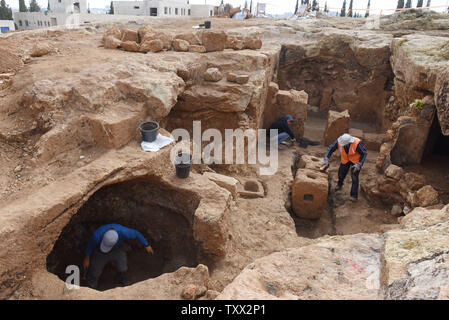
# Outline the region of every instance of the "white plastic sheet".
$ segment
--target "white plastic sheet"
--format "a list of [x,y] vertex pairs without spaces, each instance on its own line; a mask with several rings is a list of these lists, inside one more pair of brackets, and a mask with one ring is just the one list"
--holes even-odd
[[141,146],[144,151],[148,151],[155,152],[159,151],[162,148],[168,145],[174,141],[174,139],[158,134],[156,140],[152,142],[148,142],[144,141],[141,142]]

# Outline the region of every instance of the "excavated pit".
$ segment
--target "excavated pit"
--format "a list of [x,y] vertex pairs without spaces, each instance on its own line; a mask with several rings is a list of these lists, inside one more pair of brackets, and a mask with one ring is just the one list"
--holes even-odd
[[[153,255],[148,254],[142,244],[137,240],[125,240],[122,249],[127,253],[128,261],[128,268],[127,277],[131,284],[159,276],[164,273],[175,272],[180,266],[197,267],[198,246],[193,237],[192,222],[194,213],[199,203],[196,195],[171,189],[154,181],[130,181],[107,186],[99,190],[85,203],[64,228],[49,255],[46,262],[48,271],[55,274],[64,281],[67,277],[65,270],[68,265],[76,265],[81,268],[86,246],[93,232],[101,225],[115,223],[137,230],[149,241],[154,251]],[[102,291],[117,287],[115,280],[116,273],[114,264],[109,263],[105,268],[100,278],[98,290]],[[85,279],[81,278],[81,286],[85,286]]]

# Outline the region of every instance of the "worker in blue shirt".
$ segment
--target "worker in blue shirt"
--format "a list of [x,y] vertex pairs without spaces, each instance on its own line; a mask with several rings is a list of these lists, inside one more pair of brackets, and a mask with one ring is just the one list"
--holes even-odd
[[153,254],[153,250],[146,239],[137,231],[118,224],[108,224],[100,227],[94,232],[87,245],[86,254],[83,264],[86,271],[88,268],[87,283],[90,288],[96,289],[98,284],[98,280],[106,264],[110,261],[114,261],[117,268],[117,280],[123,287],[129,284],[124,273],[127,271],[127,260],[126,253],[120,249],[122,244],[125,239],[138,239],[145,247],[147,252]]
[[289,125],[293,124],[294,120],[292,116],[287,114],[286,116],[280,118],[271,124],[271,125],[267,131],[267,135],[270,135],[270,130],[278,130],[278,132],[277,136],[270,138],[274,140],[273,141],[277,140],[279,145],[280,144],[284,144],[288,145],[285,141],[286,139],[290,137],[291,141],[294,142],[296,141],[294,134],[290,128]]

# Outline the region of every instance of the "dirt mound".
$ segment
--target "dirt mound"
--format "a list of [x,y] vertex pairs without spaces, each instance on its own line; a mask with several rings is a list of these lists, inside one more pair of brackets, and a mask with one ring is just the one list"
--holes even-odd
[[7,47],[5,47],[0,43],[0,73],[14,73],[18,71],[19,69],[23,67],[23,63],[22,59],[18,54],[14,53],[12,49]]

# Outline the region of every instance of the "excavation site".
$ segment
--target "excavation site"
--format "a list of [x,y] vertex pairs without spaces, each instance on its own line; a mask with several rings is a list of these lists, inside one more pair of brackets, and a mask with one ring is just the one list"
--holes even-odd
[[308,18],[282,19],[254,17],[242,20],[216,16],[205,19],[193,17],[174,18],[114,15],[114,20],[85,22],[75,27],[53,26],[0,34],[0,233],[0,298],[8,300],[121,300],[448,300],[449,292],[449,14],[411,9],[383,16],[337,17],[318,11]]

